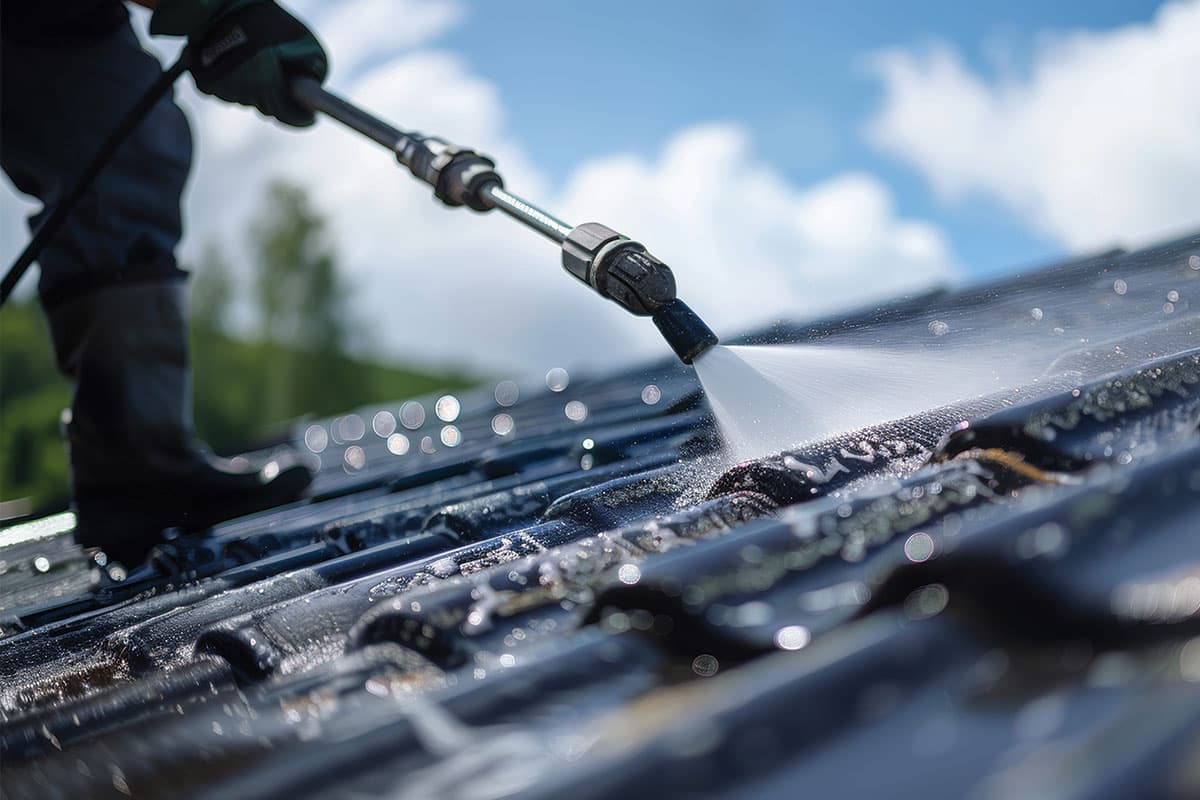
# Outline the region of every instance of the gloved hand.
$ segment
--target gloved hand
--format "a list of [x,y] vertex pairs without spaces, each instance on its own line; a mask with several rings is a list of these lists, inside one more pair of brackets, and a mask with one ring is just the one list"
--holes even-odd
[[150,22],[151,34],[187,36],[194,52],[191,70],[198,89],[227,101],[250,106],[289,125],[301,127],[313,124],[314,114],[297,103],[290,94],[289,78],[299,75],[309,76],[323,82],[328,70],[327,57],[320,44],[304,24],[271,0],[159,0]]

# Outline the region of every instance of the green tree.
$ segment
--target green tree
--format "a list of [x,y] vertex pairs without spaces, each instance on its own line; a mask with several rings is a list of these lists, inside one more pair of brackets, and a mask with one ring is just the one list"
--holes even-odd
[[250,228],[251,250],[256,255],[256,290],[263,342],[276,353],[267,369],[265,393],[269,418],[281,419],[304,412],[296,401],[300,398],[317,407],[326,407],[330,392],[337,392],[345,375],[343,357],[349,336],[347,290],[338,272],[336,255],[328,235],[326,222],[301,187],[278,180],[269,186],[264,211]]
[[192,276],[189,301],[189,313],[193,329],[209,332],[229,333],[229,311],[234,295],[234,289],[230,266],[223,252],[217,244],[210,242],[205,246],[198,266]]
[[193,293],[193,361],[196,373],[196,414],[198,431],[219,451],[227,452],[278,436],[283,422],[307,415],[327,416],[373,402],[378,403],[442,389],[458,389],[474,384],[474,378],[455,372],[433,372],[379,363],[356,352],[350,287],[341,272],[328,223],[301,187],[283,180],[269,185],[262,210],[249,227],[246,251],[251,257],[247,269],[252,309],[257,321],[258,341],[248,342],[230,337],[228,310],[234,292],[230,262],[218,248],[210,246],[196,271]]
[[25,499],[34,510],[50,510],[65,506],[68,498],[67,459],[59,428],[60,412],[70,403],[70,385],[57,371],[45,319],[35,302],[11,300],[0,313],[0,500]]
[[189,302],[191,358],[194,375],[194,413],[197,429],[205,440],[219,452],[232,452],[245,444],[251,432],[261,428],[263,421],[260,405],[255,399],[259,386],[234,379],[237,347],[230,335],[229,310],[235,293],[230,266],[221,249],[214,243],[208,243],[192,273]]

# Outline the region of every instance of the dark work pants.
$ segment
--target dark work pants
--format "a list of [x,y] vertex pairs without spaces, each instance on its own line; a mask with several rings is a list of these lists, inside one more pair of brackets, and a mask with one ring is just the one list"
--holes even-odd
[[[44,208],[29,220],[34,230],[109,134],[161,71],[158,61],[141,47],[128,21],[115,30],[86,43],[48,46],[0,42],[0,165],[18,190],[40,199]],[[173,253],[181,235],[181,196],[191,164],[192,139],[186,118],[168,93],[116,153],[40,257],[39,296],[48,311],[78,296],[114,285],[182,278]]]

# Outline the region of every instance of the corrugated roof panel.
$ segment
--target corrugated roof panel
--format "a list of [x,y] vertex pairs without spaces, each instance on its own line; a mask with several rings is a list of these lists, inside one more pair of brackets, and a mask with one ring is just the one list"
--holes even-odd
[[1,538],[0,645],[3,786],[6,797],[185,796],[535,797],[855,795],[953,797],[1196,796],[1200,786],[1193,764],[1200,717],[1200,542],[1193,533],[1200,504],[1200,366],[1195,237],[1134,253],[1109,253],[961,292],[939,292],[831,320],[774,326],[772,339],[877,344],[946,332],[1044,356],[1053,363],[1018,386],[966,401],[940,400],[908,414],[738,465],[729,463],[692,371],[666,362],[607,376],[554,375],[551,388],[517,387],[351,412],[295,431],[322,463],[312,500],[221,525],[207,539],[177,538],[122,584],[92,588],[87,563],[54,521]]

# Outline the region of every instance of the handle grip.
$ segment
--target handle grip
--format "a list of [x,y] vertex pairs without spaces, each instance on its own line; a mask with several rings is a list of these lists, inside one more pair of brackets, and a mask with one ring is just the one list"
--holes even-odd
[[411,135],[391,125],[325,89],[319,81],[307,76],[293,78],[290,83],[293,96],[297,102],[310,111],[322,113],[398,154],[403,145],[412,139]]

